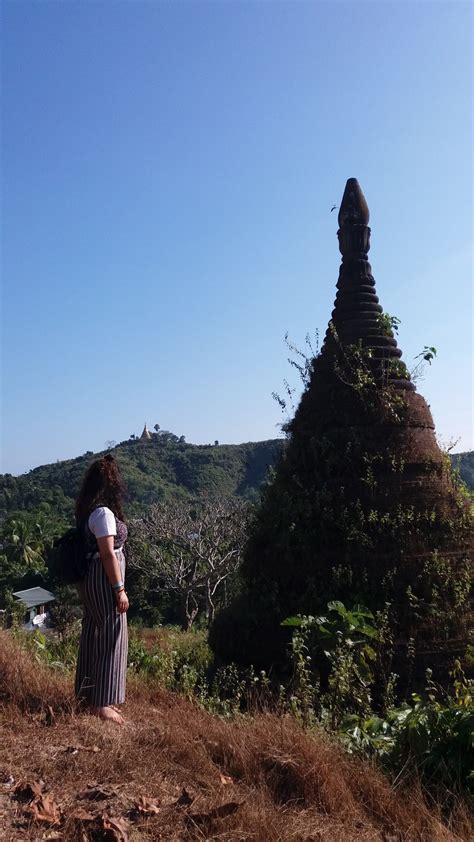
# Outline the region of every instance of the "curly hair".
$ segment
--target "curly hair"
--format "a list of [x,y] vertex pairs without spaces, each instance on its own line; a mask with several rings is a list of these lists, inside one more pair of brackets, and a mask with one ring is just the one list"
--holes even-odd
[[113,456],[109,454],[92,463],[85,474],[79,494],[76,501],[75,510],[76,519],[78,522],[87,518],[94,509],[100,506],[106,506],[111,509],[114,514],[118,519],[123,520],[123,502],[125,494],[125,487],[119,467]]

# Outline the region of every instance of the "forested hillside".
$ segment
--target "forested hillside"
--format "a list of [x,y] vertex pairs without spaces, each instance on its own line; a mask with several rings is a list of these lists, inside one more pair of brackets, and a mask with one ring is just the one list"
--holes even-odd
[[451,458],[453,466],[458,469],[461,477],[471,492],[474,492],[474,450],[462,453],[452,455]]
[[[238,496],[252,499],[255,495],[281,451],[284,441],[280,439],[234,445],[208,445],[202,446],[163,440],[159,436],[147,441],[126,441],[114,447],[112,452],[120,464],[127,486],[130,504],[134,509],[172,497],[183,497],[205,493],[215,496]],[[17,477],[7,474],[0,476],[0,512],[2,516],[21,509],[35,509],[45,503],[55,510],[66,515],[72,512],[73,502],[85,470],[92,460],[101,455],[89,451],[80,457],[39,467],[26,474]]]
[[[209,445],[201,446],[180,442],[165,441],[156,437],[149,441],[126,441],[114,447],[113,452],[119,462],[126,480],[131,510],[174,497],[185,497],[205,493],[218,496],[238,496],[252,500],[284,447],[284,439],[278,439],[234,445]],[[23,475],[16,477],[8,474],[0,475],[0,516],[23,509],[35,509],[46,503],[54,510],[65,515],[72,513],[74,499],[86,467],[101,454],[90,451],[77,458],[38,467]],[[474,492],[474,451],[452,455],[452,461],[470,490]]]

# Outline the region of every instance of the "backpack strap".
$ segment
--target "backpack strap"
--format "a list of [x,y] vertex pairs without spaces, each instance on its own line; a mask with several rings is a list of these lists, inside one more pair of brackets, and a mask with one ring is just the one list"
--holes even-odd
[[88,526],[88,517],[80,520],[76,520],[76,527],[81,537],[84,555],[87,560],[91,560],[94,555],[99,552],[97,541],[95,537]]

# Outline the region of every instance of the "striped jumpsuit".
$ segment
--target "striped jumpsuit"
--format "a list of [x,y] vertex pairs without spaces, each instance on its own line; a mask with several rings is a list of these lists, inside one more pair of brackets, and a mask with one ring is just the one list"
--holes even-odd
[[[91,561],[85,579],[80,583],[79,591],[83,604],[83,619],[76,673],[75,690],[77,697],[93,707],[100,707],[124,703],[125,697],[128,644],[127,612],[120,614],[117,609],[115,594],[105,572],[100,556],[96,552]],[[125,577],[125,556],[122,548],[127,536],[127,527],[120,521],[115,518],[117,534],[114,538],[114,550],[120,566],[122,581]],[[107,509],[108,517],[113,514]]]

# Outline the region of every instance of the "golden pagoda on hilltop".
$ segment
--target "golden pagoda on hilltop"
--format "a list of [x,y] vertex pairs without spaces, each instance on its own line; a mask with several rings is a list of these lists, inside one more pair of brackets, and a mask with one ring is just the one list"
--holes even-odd
[[147,427],[146,423],[145,423],[142,434],[141,433],[140,440],[151,440],[152,436],[150,432]]

